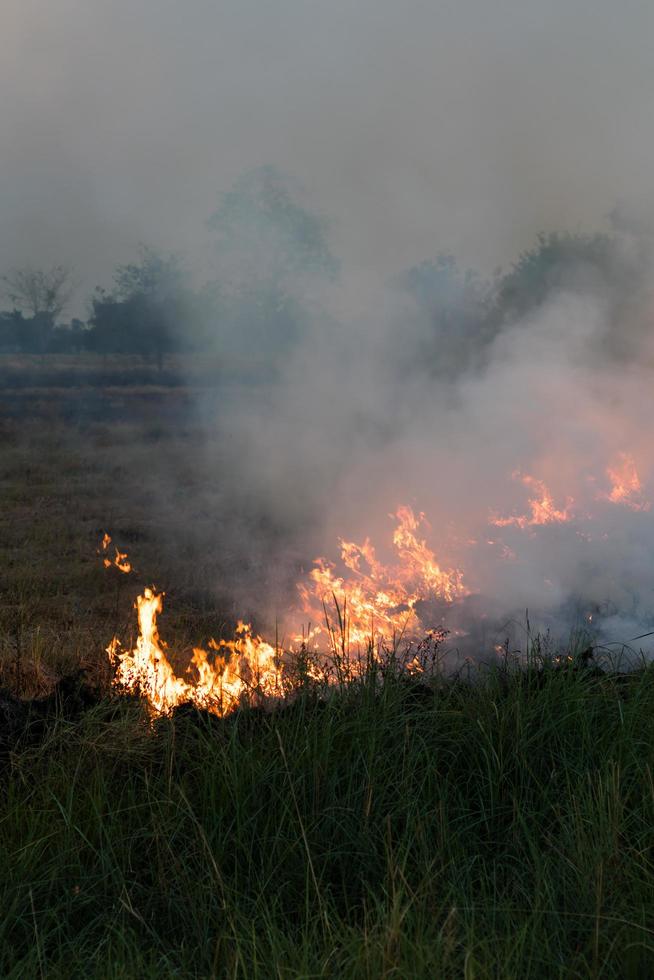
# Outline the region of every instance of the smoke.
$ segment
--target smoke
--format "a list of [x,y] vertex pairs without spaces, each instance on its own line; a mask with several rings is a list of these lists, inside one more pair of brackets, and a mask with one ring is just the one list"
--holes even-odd
[[[469,595],[453,606],[423,606],[423,625],[450,627],[457,649],[482,657],[509,634],[513,645],[523,649],[527,610],[532,631],[550,630],[558,643],[580,626],[597,642],[626,641],[652,628],[654,526],[649,502],[654,498],[654,458],[645,422],[654,408],[650,239],[625,237],[541,240],[524,264],[493,286],[476,281],[476,321],[465,289],[445,290],[445,319],[395,282],[370,294],[366,313],[359,294],[356,311],[348,308],[348,291],[338,286],[323,288],[298,342],[286,354],[271,384],[234,389],[232,396],[200,405],[205,425],[230,452],[230,466],[218,466],[207,456],[207,478],[220,484],[227,508],[242,515],[233,549],[257,557],[255,574],[235,575],[229,584],[236,606],[266,622],[285,622],[314,556],[323,555],[339,564],[339,539],[374,542],[382,559],[389,558],[394,512],[401,503],[427,515],[426,536],[443,568],[461,568]],[[550,249],[558,254],[555,264],[538,266]],[[547,515],[533,510],[547,493]],[[452,332],[452,323],[464,323],[464,338]],[[541,278],[524,277],[535,262]],[[255,513],[267,534],[256,532]],[[519,295],[522,274],[528,292]],[[453,266],[454,283],[464,281]]]
[[[315,554],[337,555],[337,538],[371,538],[383,549],[392,529],[387,515],[404,502],[429,516],[433,548],[441,561],[463,569],[472,600],[448,613],[455,628],[468,629],[473,605],[496,625],[529,609],[533,623],[567,628],[572,615],[604,617],[605,635],[624,640],[650,626],[652,517],[644,505],[654,477],[647,427],[651,412],[651,209],[633,203],[651,197],[651,9],[639,4],[502,2],[491,12],[481,0],[445,5],[388,3],[193,3],[66,0],[60,5],[10,0],[5,4],[6,50],[1,67],[3,132],[17,134],[3,145],[0,266],[72,264],[90,289],[143,241],[188,253],[190,264],[207,277],[206,219],[240,172],[271,161],[308,183],[320,210],[333,218],[332,244],[344,265],[339,285],[303,276],[299,333],[279,351],[269,346],[256,381],[240,369],[195,406],[207,439],[196,461],[208,493],[180,501],[189,548],[213,548],[226,556],[217,590],[245,614],[279,618]],[[589,229],[605,214],[616,244],[565,242],[557,261],[528,265],[514,278],[473,280],[437,261],[407,280],[397,274],[446,248],[485,271],[510,263],[541,229]],[[542,483],[565,520],[519,526],[530,514],[530,493]],[[634,466],[643,494],[612,499],[610,470]],[[257,361],[244,318],[232,348]],[[173,459],[152,500],[169,496],[176,479]]]
[[205,242],[200,232],[218,197],[244,170],[270,162],[298,176],[312,189],[320,210],[334,218],[333,244],[358,289],[446,248],[485,272],[508,262],[542,229],[590,229],[619,201],[651,197],[651,39],[654,11],[640,0],[556,2],[503,0],[490,11],[483,0],[446,4],[376,0],[325,3],[192,0],[184,5],[168,0],[60,0],[4,0],[5,54],[0,65],[0,85],[8,95],[0,108],[3,139],[0,178],[0,271],[25,264],[75,266],[81,285],[77,314],[84,314],[84,295],[97,284],[109,284],[113,265],[130,261],[140,242],[189,254],[193,264],[203,267]]

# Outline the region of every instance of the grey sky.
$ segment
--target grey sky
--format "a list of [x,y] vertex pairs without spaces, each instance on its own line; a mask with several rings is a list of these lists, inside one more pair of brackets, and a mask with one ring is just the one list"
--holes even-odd
[[303,180],[313,204],[332,220],[332,243],[348,268],[368,278],[387,274],[445,249],[484,269],[509,261],[541,228],[595,229],[618,200],[647,201],[654,189],[654,4],[629,0],[455,0],[449,3],[418,0],[72,0],[3,0],[1,11],[0,106],[0,268],[23,263],[69,262],[77,268],[82,297],[95,283],[109,280],[114,263],[130,260],[139,241],[186,251],[199,262],[206,237],[204,223],[221,193],[242,170],[270,162]]

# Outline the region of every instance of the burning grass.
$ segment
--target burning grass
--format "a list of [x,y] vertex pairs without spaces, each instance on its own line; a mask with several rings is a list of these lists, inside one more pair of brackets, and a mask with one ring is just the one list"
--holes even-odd
[[[423,678],[369,661],[326,689],[306,673],[295,698],[273,712],[238,704],[223,718],[186,704],[155,718],[141,699],[108,697],[56,679],[80,666],[107,692],[105,645],[114,631],[133,649],[129,633],[142,568],[153,574],[171,599],[162,629],[176,676],[185,676],[174,655],[209,639],[217,597],[206,603],[202,583],[226,573],[181,547],[175,529],[175,501],[160,503],[171,545],[157,535],[141,476],[155,474],[163,456],[179,462],[195,450],[186,433],[153,443],[132,422],[78,434],[42,422],[4,433],[0,684],[11,684],[36,702],[5,698],[0,768],[0,974],[9,977],[393,977],[644,977],[653,971],[654,671],[644,666],[625,676],[600,673],[581,659],[516,670],[501,661],[471,684],[465,676]],[[361,547],[344,549],[356,583],[382,588],[385,573]],[[645,500],[627,464],[623,491],[608,487],[620,504]],[[107,553],[108,571],[92,549],[108,522],[117,535]],[[332,607],[324,639],[345,634]],[[135,553],[136,573],[123,573],[124,546]],[[455,572],[418,548],[427,569]],[[414,582],[405,580],[403,617],[415,594]],[[568,503],[554,495],[552,513],[565,511]],[[220,513],[218,504],[203,498],[206,513]],[[203,545],[209,525],[196,516]],[[404,534],[400,546],[417,553]]]
[[[347,684],[376,669],[383,678],[389,671],[428,677],[439,664],[438,648],[448,633],[441,626],[424,631],[415,608],[425,598],[448,604],[467,594],[460,570],[443,570],[419,533],[423,515],[416,516],[406,505],[397,509],[397,525],[392,538],[399,562],[387,567],[378,558],[368,538],[362,544],[341,540],[341,558],[349,577],[336,576],[333,563],[317,558],[308,579],[298,584],[299,604],[290,615],[290,639],[286,647],[275,638],[274,645],[254,633],[250,624],[238,620],[233,639],[209,639],[209,650],[195,646],[184,678],[175,672],[166,643],[160,638],[157,619],[163,608],[163,594],[148,586],[136,599],[138,634],[133,647],[126,649],[115,634],[107,649],[117,689],[143,697],[154,716],[166,714],[185,702],[222,717],[242,705],[274,704],[293,697],[309,682],[315,692]],[[99,549],[104,567],[128,575],[133,571],[127,553],[119,550],[105,531]],[[297,615],[324,619],[323,625],[297,627]]]

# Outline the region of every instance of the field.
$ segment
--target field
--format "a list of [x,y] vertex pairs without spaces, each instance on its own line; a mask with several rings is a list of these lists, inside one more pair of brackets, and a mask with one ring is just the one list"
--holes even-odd
[[[104,649],[114,632],[129,635],[135,592],[152,579],[168,593],[163,633],[181,652],[232,625],[239,611],[222,585],[245,573],[265,581],[281,528],[269,526],[245,493],[241,502],[242,548],[236,548],[231,507],[227,534],[223,487],[199,464],[213,435],[194,408],[198,388],[252,382],[236,370],[200,375],[174,364],[163,379],[151,365],[36,359],[1,363],[0,685],[24,701],[1,700],[0,729],[0,973],[3,977],[464,978],[638,978],[654,975],[654,671],[645,667],[628,676],[602,675],[581,666],[497,670],[472,683],[462,679],[426,686],[391,677],[381,686],[372,675],[323,702],[308,694],[275,713],[244,709],[221,721],[184,709],[152,726],[141,703],[111,695]],[[95,549],[105,528],[130,550],[137,572],[129,580],[104,570]],[[248,526],[258,521],[256,558],[248,553]],[[215,445],[211,457],[229,463],[229,449]]]

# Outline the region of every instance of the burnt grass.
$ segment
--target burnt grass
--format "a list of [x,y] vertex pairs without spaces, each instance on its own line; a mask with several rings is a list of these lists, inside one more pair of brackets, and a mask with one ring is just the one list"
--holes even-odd
[[125,417],[109,425],[58,419],[43,391],[28,416],[1,424],[0,607],[0,976],[9,977],[455,978],[640,978],[654,975],[654,669],[645,665],[627,674],[604,672],[583,655],[571,664],[540,663],[420,684],[389,673],[384,683],[372,675],[321,700],[310,691],[276,711],[243,708],[222,720],[185,706],[153,724],[139,700],[110,694],[103,648],[114,631],[128,631],[133,597],[145,580],[109,583],[94,554],[98,531],[106,527],[131,545],[135,562],[175,596],[163,629],[173,648],[203,640],[219,600],[206,594],[206,579],[230,572],[220,548],[199,562],[213,500],[203,498],[197,549],[176,528],[176,498],[157,501],[168,525],[161,535],[142,485],[146,473],[166,473],[167,459],[193,458],[196,436],[188,417],[155,437],[150,417]]

